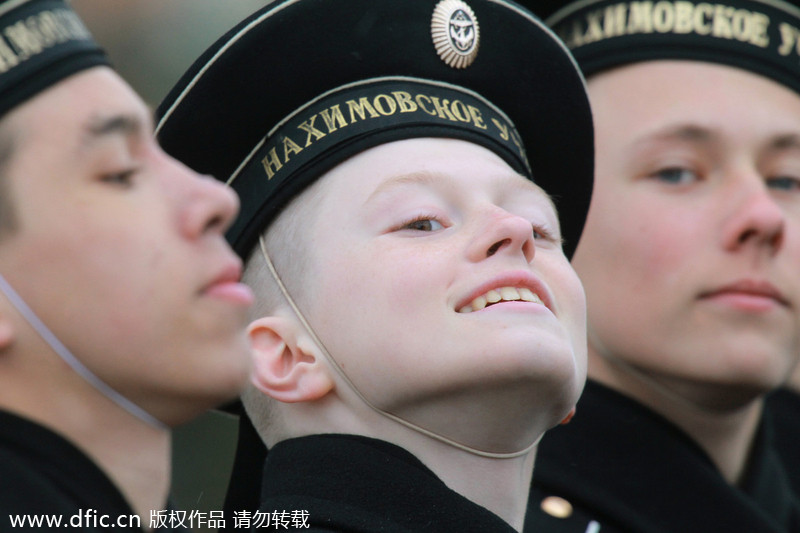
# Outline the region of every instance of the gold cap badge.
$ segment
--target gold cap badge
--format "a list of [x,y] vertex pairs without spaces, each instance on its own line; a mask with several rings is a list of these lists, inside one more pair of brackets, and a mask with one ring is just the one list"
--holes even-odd
[[434,10],[431,23],[431,31],[434,45],[439,56],[446,64],[454,68],[465,68],[472,64],[477,55],[479,42],[479,28],[477,20],[473,11],[467,4],[460,0],[441,0]]

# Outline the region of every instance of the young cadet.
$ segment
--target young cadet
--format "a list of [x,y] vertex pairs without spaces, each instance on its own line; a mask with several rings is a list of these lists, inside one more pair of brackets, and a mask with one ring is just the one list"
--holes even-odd
[[236,396],[246,384],[252,367],[245,327],[253,293],[240,282],[241,262],[225,242],[224,233],[239,209],[235,194],[214,179],[203,178],[165,154],[154,141],[151,113],[135,93],[107,64],[107,59],[78,18],[62,0],[7,1],[0,3],[0,531],[46,531],[67,527],[77,531],[139,531],[165,526],[170,464],[170,428]]
[[586,1],[571,3],[546,19],[572,50],[586,77],[596,128],[596,187],[586,227],[572,261],[587,293],[590,378],[572,423],[549,434],[540,447],[526,530],[658,532],[783,532],[800,530],[800,511],[773,441],[773,418],[762,416],[765,395],[787,381],[800,355],[800,75],[797,65],[800,10],[781,1],[736,0],[718,3]]
[[502,1],[291,0],[271,4],[235,27],[200,58],[161,105],[158,137],[166,149],[195,168],[227,180],[242,198],[242,214],[228,236],[247,262],[245,279],[256,291],[257,309],[248,331],[256,358],[253,386],[243,397],[247,412],[268,448],[259,513],[232,506],[240,525],[310,527],[313,531],[460,532],[519,531],[522,526],[536,445],[543,432],[569,415],[585,379],[585,307],[582,289],[561,245],[563,236],[570,251],[580,232],[590,193],[593,164],[591,117],[581,75],[565,47],[540,21],[514,3]]

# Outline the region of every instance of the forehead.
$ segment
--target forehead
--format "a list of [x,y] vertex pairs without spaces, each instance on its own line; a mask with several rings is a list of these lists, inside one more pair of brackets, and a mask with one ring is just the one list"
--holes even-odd
[[611,139],[639,137],[688,126],[727,135],[748,135],[752,137],[782,135],[800,129],[800,95],[788,88],[762,76],[734,67],[697,61],[664,60],[636,63],[594,75],[588,81],[588,90],[594,113],[597,132],[598,156],[602,159],[605,153],[601,146]]
[[466,191],[484,189],[495,195],[517,195],[542,197],[552,205],[548,195],[537,185],[515,171],[498,155],[484,147],[462,140],[439,138],[416,138],[383,144],[365,151],[337,166],[320,179],[328,190],[336,189],[347,194],[354,202],[365,203],[397,191],[423,189],[444,191],[449,189]]
[[763,95],[755,102],[768,103],[775,96],[782,99],[800,99],[799,95],[787,87],[760,75],[741,69],[725,65],[700,61],[678,60],[653,60],[626,65],[596,74],[589,78],[587,85],[592,103],[601,112],[607,107],[614,106],[615,112],[634,115],[643,113],[675,113],[691,106],[713,111],[727,105],[738,105],[743,102],[753,103],[752,96],[759,94]]
[[78,73],[63,80],[20,105],[7,115],[6,120],[23,147],[26,141],[46,143],[49,150],[76,150],[84,147],[102,132],[101,124],[114,118],[124,116],[147,127],[150,114],[146,106],[130,87],[114,72],[106,67],[96,67]]

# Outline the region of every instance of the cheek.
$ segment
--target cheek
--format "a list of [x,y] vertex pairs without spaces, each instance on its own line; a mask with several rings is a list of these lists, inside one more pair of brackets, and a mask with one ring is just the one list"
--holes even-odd
[[364,303],[364,309],[388,308],[398,315],[418,314],[425,302],[442,294],[447,282],[447,274],[452,272],[452,266],[448,267],[442,262],[447,260],[448,254],[436,248],[423,250],[420,246],[386,246],[374,243],[368,247],[351,246],[347,248],[348,252],[330,264],[329,290],[335,294],[356,299]]
[[591,344],[597,349],[621,353],[646,351],[652,343],[657,344],[665,340],[661,334],[669,324],[680,322],[685,315],[687,302],[692,296],[692,284],[697,266],[707,260],[706,253],[712,244],[699,233],[704,226],[695,213],[688,213],[642,202],[619,212],[606,224],[592,224],[574,259],[573,263],[586,288]]
[[680,278],[682,273],[696,261],[702,260],[697,244],[700,240],[698,233],[703,226],[692,213],[682,213],[676,210],[641,201],[622,206],[612,212],[591,218],[573,262],[583,281],[590,300],[598,293],[611,292],[618,298],[626,298],[649,293],[660,288],[671,291]]
[[587,309],[584,288],[576,272],[564,259],[564,264],[559,264],[552,270],[555,274],[548,277],[548,283],[558,302],[559,316],[569,328],[570,338],[585,344],[586,330],[586,313]]
[[792,210],[787,212],[784,241],[784,246],[789,257],[789,262],[794,266],[800,265],[800,205]]

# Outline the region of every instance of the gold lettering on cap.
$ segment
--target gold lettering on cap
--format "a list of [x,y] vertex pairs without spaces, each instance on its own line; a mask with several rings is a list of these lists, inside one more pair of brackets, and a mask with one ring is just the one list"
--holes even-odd
[[782,23],[778,25],[781,38],[781,44],[777,52],[782,56],[787,56],[794,50],[795,54],[800,54],[800,39],[797,38],[800,36],[800,30],[787,23]]
[[492,122],[497,128],[502,139],[505,140],[510,140],[509,129],[507,124],[501,123],[497,118],[492,118]]
[[418,94],[415,99],[416,102],[421,110],[427,114],[432,116],[436,116],[436,111],[432,109],[429,109],[425,106],[431,104],[431,98],[426,95],[422,94]]
[[693,31],[699,35],[709,35],[711,32],[711,25],[709,21],[712,19],[713,9],[714,9],[712,5],[707,3],[703,3],[696,6],[692,13],[692,27],[688,33]]
[[379,113],[374,108],[367,97],[361,97],[357,103],[355,100],[348,100],[346,103],[350,111],[350,123],[357,122],[354,113],[360,117],[360,120],[365,120],[366,116],[365,109],[371,118],[379,118]]
[[606,38],[622,35],[625,33],[626,10],[624,5],[619,4],[615,6],[610,6],[605,9],[603,28],[603,33]]
[[18,64],[19,64],[20,60],[11,48],[6,43],[3,39],[0,39],[0,73],[4,73]]
[[671,3],[662,1],[657,3],[654,7],[653,12],[653,27],[656,32],[663,33],[672,32],[675,24],[675,11],[674,7]]
[[569,27],[559,29],[560,35],[570,48],[574,48],[619,36],[656,33],[693,34],[743,42],[762,48],[769,46],[768,30],[770,19],[766,14],[717,3],[713,4],[705,2],[696,4],[688,1],[647,1],[643,2],[624,2],[586,13],[582,18],[573,20]]
[[403,91],[394,91],[392,93],[396,100],[401,113],[417,112],[418,106],[414,101],[410,93]]
[[[350,118],[349,124],[339,102],[331,105],[310,115],[296,123],[297,139],[304,135],[305,140],[303,147],[291,137],[292,133],[282,134],[268,141],[266,152],[260,162],[269,181],[274,178],[294,157],[320,140],[359,121],[367,121],[404,113],[423,113],[431,117],[449,122],[470,124],[479,129],[487,130],[488,126],[483,116],[483,109],[458,99],[452,100],[431,94],[418,93],[414,94],[404,91],[393,91],[389,93],[380,93],[374,96],[363,96],[348,99],[343,102],[348,107]],[[492,117],[491,121],[497,129],[497,136],[504,141],[514,144],[519,153],[524,156],[521,140],[511,124],[502,119]],[[424,122],[430,122],[430,118],[426,118]]]
[[0,30],[0,34],[5,39],[0,39],[0,73],[4,73],[21,63],[39,54],[55,45],[71,40],[87,40],[91,38],[90,34],[76,14],[68,10],[44,10],[36,14],[7,26]]
[[436,114],[439,118],[446,119],[451,121],[456,122],[457,120],[450,110],[449,105],[449,100],[445,98],[442,102],[438,97],[431,97],[431,98]]
[[292,154],[298,154],[302,152],[304,148],[300,147],[294,140],[287,136],[283,137],[282,141],[284,152],[284,164],[288,163],[290,159]]
[[388,95],[384,94],[379,94],[374,98],[373,103],[374,108],[383,116],[390,116],[394,114],[397,108],[397,104],[394,98]]
[[341,111],[339,103],[335,105],[323,110],[319,114],[323,120],[329,133],[337,132],[337,129],[346,127],[348,124]]
[[268,152],[266,156],[262,159],[261,163],[264,168],[269,180],[273,178],[274,176],[283,166],[278,157],[277,154],[276,148],[273,146]]
[[[625,34],[646,33],[652,33],[652,2],[633,2],[628,9],[630,10],[629,22]],[[627,6],[623,5],[621,6],[624,8]]]
[[471,105],[467,106],[471,119],[475,126],[481,129],[488,129],[483,119],[480,109],[479,109],[474,106]]
[[459,100],[455,100],[450,104],[450,109],[452,114],[458,121],[468,123],[472,122],[472,118],[465,104]]
[[687,34],[692,32],[694,26],[693,21],[694,6],[689,2],[676,2],[675,7],[675,15],[674,32],[680,34]]
[[326,136],[326,134],[321,131],[314,126],[314,123],[317,117],[316,113],[309,119],[299,124],[298,128],[308,133],[306,140],[305,147],[310,146],[313,142]]
[[584,38],[587,42],[592,42],[604,39],[603,28],[601,24],[601,13],[598,12],[587,14],[587,29]]

